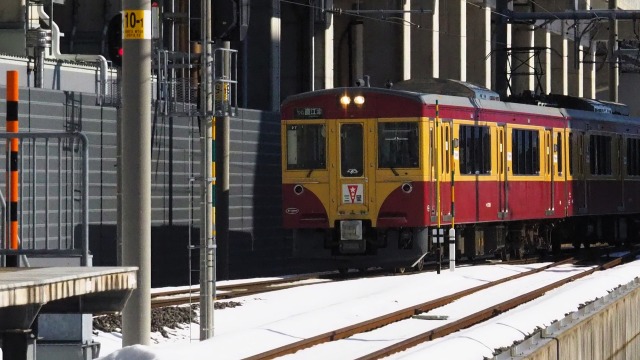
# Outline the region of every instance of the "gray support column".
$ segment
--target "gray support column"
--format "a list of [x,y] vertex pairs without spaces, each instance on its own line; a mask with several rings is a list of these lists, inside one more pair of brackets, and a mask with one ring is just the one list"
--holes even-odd
[[279,111],[280,103],[280,63],[281,25],[280,0],[272,0],[272,10],[270,32],[271,30],[271,105],[272,111]]
[[[611,101],[618,102],[619,96],[618,92],[619,78],[619,67],[617,55],[615,55],[618,49],[617,41],[618,41],[618,20],[609,20],[608,54],[609,70],[609,100]],[[609,4],[608,8],[614,11],[617,7],[617,0],[609,0],[608,4]]]
[[467,4],[466,0],[459,0],[460,16],[459,20],[460,48],[460,74],[459,79],[462,81],[467,81]]
[[123,47],[122,96],[123,102],[122,115],[122,167],[118,169],[122,174],[123,187],[122,192],[123,206],[122,210],[123,258],[123,266],[138,266],[137,285],[123,310],[122,329],[124,346],[139,344],[149,345],[150,340],[151,310],[150,292],[151,282],[151,124],[151,35],[151,0],[123,0]]
[[[528,66],[531,73],[528,77],[528,89],[535,92],[536,86],[536,75],[535,77],[536,69],[536,62],[535,51],[531,50],[529,53]],[[529,47],[534,48],[535,46],[535,35],[536,35],[534,26],[529,26]]]
[[468,6],[467,11],[467,43],[472,45],[467,47],[467,64],[466,68],[467,74],[467,81],[492,88],[491,67],[492,67],[491,30],[491,9],[487,7]]
[[434,0],[434,7],[432,19],[432,52],[433,56],[432,67],[432,78],[440,78],[440,60],[439,62],[440,51],[440,0]]
[[488,6],[484,8],[484,23],[485,27],[484,29],[485,45],[484,49],[485,57],[485,74],[484,85],[489,89],[493,89],[492,82],[492,57],[491,38],[492,34],[491,29],[491,8]]
[[324,83],[324,89],[330,89],[334,87],[334,23],[335,19],[332,19],[329,26],[325,29],[324,34],[324,74],[325,78]]
[[565,24],[563,21],[562,27],[562,31],[563,35],[562,36],[562,95],[569,95],[569,91],[568,62],[568,40],[566,34],[567,29]]
[[592,41],[590,51],[591,65],[590,72],[591,76],[590,81],[590,90],[589,97],[596,100],[596,77],[597,73],[596,54],[597,47],[596,42]]
[[577,81],[578,91],[577,96],[580,97],[584,97],[584,86],[585,88],[584,81],[584,48],[581,44],[578,47],[577,57],[578,56],[577,60],[578,64],[577,75]]
[[545,30],[545,48],[546,46],[545,55],[545,90],[546,94],[551,93],[552,87],[552,58],[551,54],[552,42],[551,30],[547,27]]
[[[466,30],[463,31],[466,25],[466,1],[458,0],[448,0],[446,1],[440,1],[440,39],[439,50],[441,57],[440,76],[444,78],[457,79],[462,81],[466,81]],[[459,60],[456,63],[455,59]]]
[[411,9],[411,0],[405,0],[403,7],[404,12],[403,15],[403,43],[403,80],[407,80],[411,78],[411,13],[409,12]]

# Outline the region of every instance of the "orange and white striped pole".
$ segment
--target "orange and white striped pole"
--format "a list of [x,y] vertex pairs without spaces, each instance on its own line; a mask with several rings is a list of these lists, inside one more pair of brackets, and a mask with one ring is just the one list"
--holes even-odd
[[[12,250],[17,250],[19,245],[18,236],[18,214],[19,186],[18,163],[19,139],[8,139],[7,145],[8,149],[9,158],[7,169],[7,191],[8,195],[7,218],[8,222],[6,236],[8,248]],[[7,107],[6,116],[6,131],[9,133],[17,133],[19,128],[18,125],[18,71],[7,71],[6,101]],[[17,256],[7,256],[7,266],[17,266]]]

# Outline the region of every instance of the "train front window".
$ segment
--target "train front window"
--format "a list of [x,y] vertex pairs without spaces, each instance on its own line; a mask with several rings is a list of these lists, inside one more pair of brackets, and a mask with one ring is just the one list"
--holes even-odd
[[343,124],[340,128],[340,148],[341,170],[341,175],[344,177],[363,177],[363,157],[364,153],[363,148],[363,127],[359,124]]
[[379,123],[378,128],[378,168],[419,168],[419,148],[418,123],[414,122],[389,122],[387,123]]
[[326,153],[325,126],[321,124],[296,124],[287,126],[287,170],[301,170],[326,169]]

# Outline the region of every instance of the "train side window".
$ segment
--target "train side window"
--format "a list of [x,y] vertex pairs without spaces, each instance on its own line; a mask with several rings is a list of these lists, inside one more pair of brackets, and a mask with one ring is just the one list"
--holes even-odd
[[321,124],[296,124],[287,126],[287,170],[301,170],[322,169],[326,169],[326,149],[325,126]]
[[611,136],[597,135],[590,135],[589,147],[590,173],[593,175],[612,175],[612,140]]
[[640,176],[640,139],[632,138],[627,138],[627,174],[630,176]]
[[378,168],[419,168],[419,135],[417,122],[380,122],[378,125]]
[[459,161],[460,171],[462,175],[467,174],[491,174],[491,140],[489,127],[483,126],[475,126],[461,125],[459,128]]
[[512,150],[513,154],[512,165],[514,175],[536,175],[540,173],[539,132],[532,130],[522,130],[512,129]]
[[568,152],[569,168],[569,175],[573,175],[574,171],[573,151],[573,133],[569,133],[568,146]]
[[344,177],[361,177],[364,175],[363,168],[364,159],[363,142],[363,128],[361,124],[343,124],[340,128],[340,147],[341,169],[341,175]]
[[557,140],[556,144],[557,148],[557,170],[559,175],[562,175],[563,169],[563,164],[564,160],[563,155],[563,148],[562,133],[557,133]]

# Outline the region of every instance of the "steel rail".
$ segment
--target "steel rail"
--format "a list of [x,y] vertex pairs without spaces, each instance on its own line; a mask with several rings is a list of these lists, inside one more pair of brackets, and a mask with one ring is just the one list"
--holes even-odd
[[387,314],[349,326],[334,330],[273,349],[248,357],[244,360],[270,359],[294,353],[300,350],[324,343],[337,340],[344,339],[356,334],[372,330],[398,321],[407,319],[417,314],[429,311],[447,304],[451,302],[479,291],[513,280],[535,274],[556,266],[577,262],[574,258],[567,258],[567,259],[535,269],[491,282],[468,289],[420,304],[412,306]]
[[408,349],[424,342],[440,338],[457,331],[474,325],[542,296],[547,292],[554,289],[600,270],[606,270],[621,264],[627,259],[636,257],[637,251],[610,261],[594,268],[555,282],[514,298],[489,307],[450,323],[428,331],[394,344],[364,356],[357,358],[357,360],[368,360],[379,359]]

